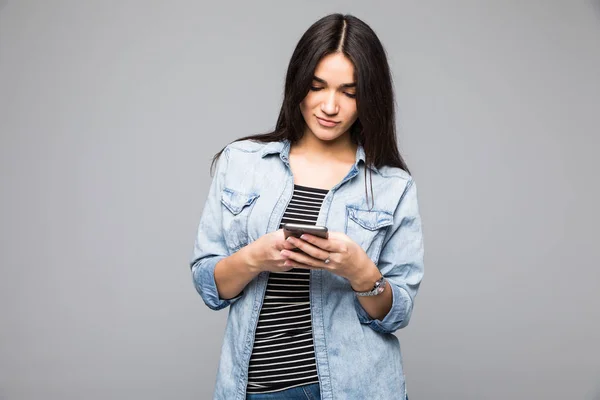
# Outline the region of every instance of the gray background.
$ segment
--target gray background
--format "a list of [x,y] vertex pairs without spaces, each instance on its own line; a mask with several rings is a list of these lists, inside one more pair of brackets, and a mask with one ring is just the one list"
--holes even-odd
[[214,312],[205,307],[192,285],[188,264],[198,221],[210,181],[210,157],[232,139],[273,128],[280,105],[285,69],[299,36],[318,18],[335,11],[354,13],[373,27],[386,47],[396,83],[401,146],[419,186],[426,247],[426,273],[410,325],[400,332],[410,399],[600,399],[600,260],[598,234],[600,195],[595,154],[600,143],[600,3],[596,1],[500,1],[292,2],[102,1],[4,1],[0,1],[0,244],[0,399],[207,399],[211,397],[227,311]]

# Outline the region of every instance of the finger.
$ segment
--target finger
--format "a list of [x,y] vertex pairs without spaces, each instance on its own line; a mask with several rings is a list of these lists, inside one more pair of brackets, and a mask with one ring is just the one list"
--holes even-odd
[[312,257],[301,252],[287,251],[281,251],[281,255],[291,261],[299,264],[303,264],[314,267],[318,268],[322,268],[323,264],[323,260]]
[[282,247],[287,250],[292,250],[296,248],[296,246],[289,241],[284,240],[283,242],[283,246]]
[[293,237],[291,237],[287,240],[305,253],[310,256],[321,261],[325,259],[329,256],[329,252],[323,250],[301,239]]
[[328,239],[323,238],[313,235],[305,233],[300,236],[300,240],[302,240],[311,244],[319,248],[328,252],[333,252],[334,250],[332,247],[332,242]]
[[288,259],[288,260],[285,261],[284,266],[288,267],[289,266],[294,267],[292,268],[307,269],[315,269],[313,270],[324,269],[320,267],[315,267],[308,265],[296,262]]

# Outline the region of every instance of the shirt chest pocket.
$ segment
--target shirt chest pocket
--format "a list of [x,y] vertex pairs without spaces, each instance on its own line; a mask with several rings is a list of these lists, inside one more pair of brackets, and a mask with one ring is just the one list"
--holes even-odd
[[372,210],[360,209],[354,206],[348,205],[346,208],[346,223],[345,234],[359,244],[373,262],[377,264],[385,235],[389,226],[393,225],[393,214],[389,212],[380,210]]
[[261,195],[254,193],[248,193],[235,190],[228,188],[224,188],[221,195],[221,202],[224,206],[222,215],[223,231],[225,242],[232,253],[243,247],[249,243],[248,228],[248,221],[257,198]]

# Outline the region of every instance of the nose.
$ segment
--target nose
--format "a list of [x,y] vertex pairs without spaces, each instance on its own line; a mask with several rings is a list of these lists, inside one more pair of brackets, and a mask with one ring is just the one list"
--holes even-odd
[[331,91],[324,100],[322,104],[321,105],[321,111],[324,113],[328,115],[336,115],[339,111],[339,106],[337,103],[337,99],[335,91]]

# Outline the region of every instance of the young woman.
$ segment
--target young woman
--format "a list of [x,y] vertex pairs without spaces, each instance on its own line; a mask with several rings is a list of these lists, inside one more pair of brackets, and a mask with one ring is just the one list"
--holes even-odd
[[[399,340],[393,333],[408,324],[423,273],[423,241],[416,186],[398,150],[395,131],[393,87],[385,52],[378,38],[368,25],[351,15],[332,14],[314,23],[300,39],[288,66],[283,103],[274,133],[243,137],[229,144],[215,156],[216,170],[200,221],[191,264],[194,285],[208,307],[215,310],[230,306],[216,382],[214,399],[407,399]],[[281,226],[288,222],[327,226],[329,235],[327,239],[311,235],[285,240]]]

